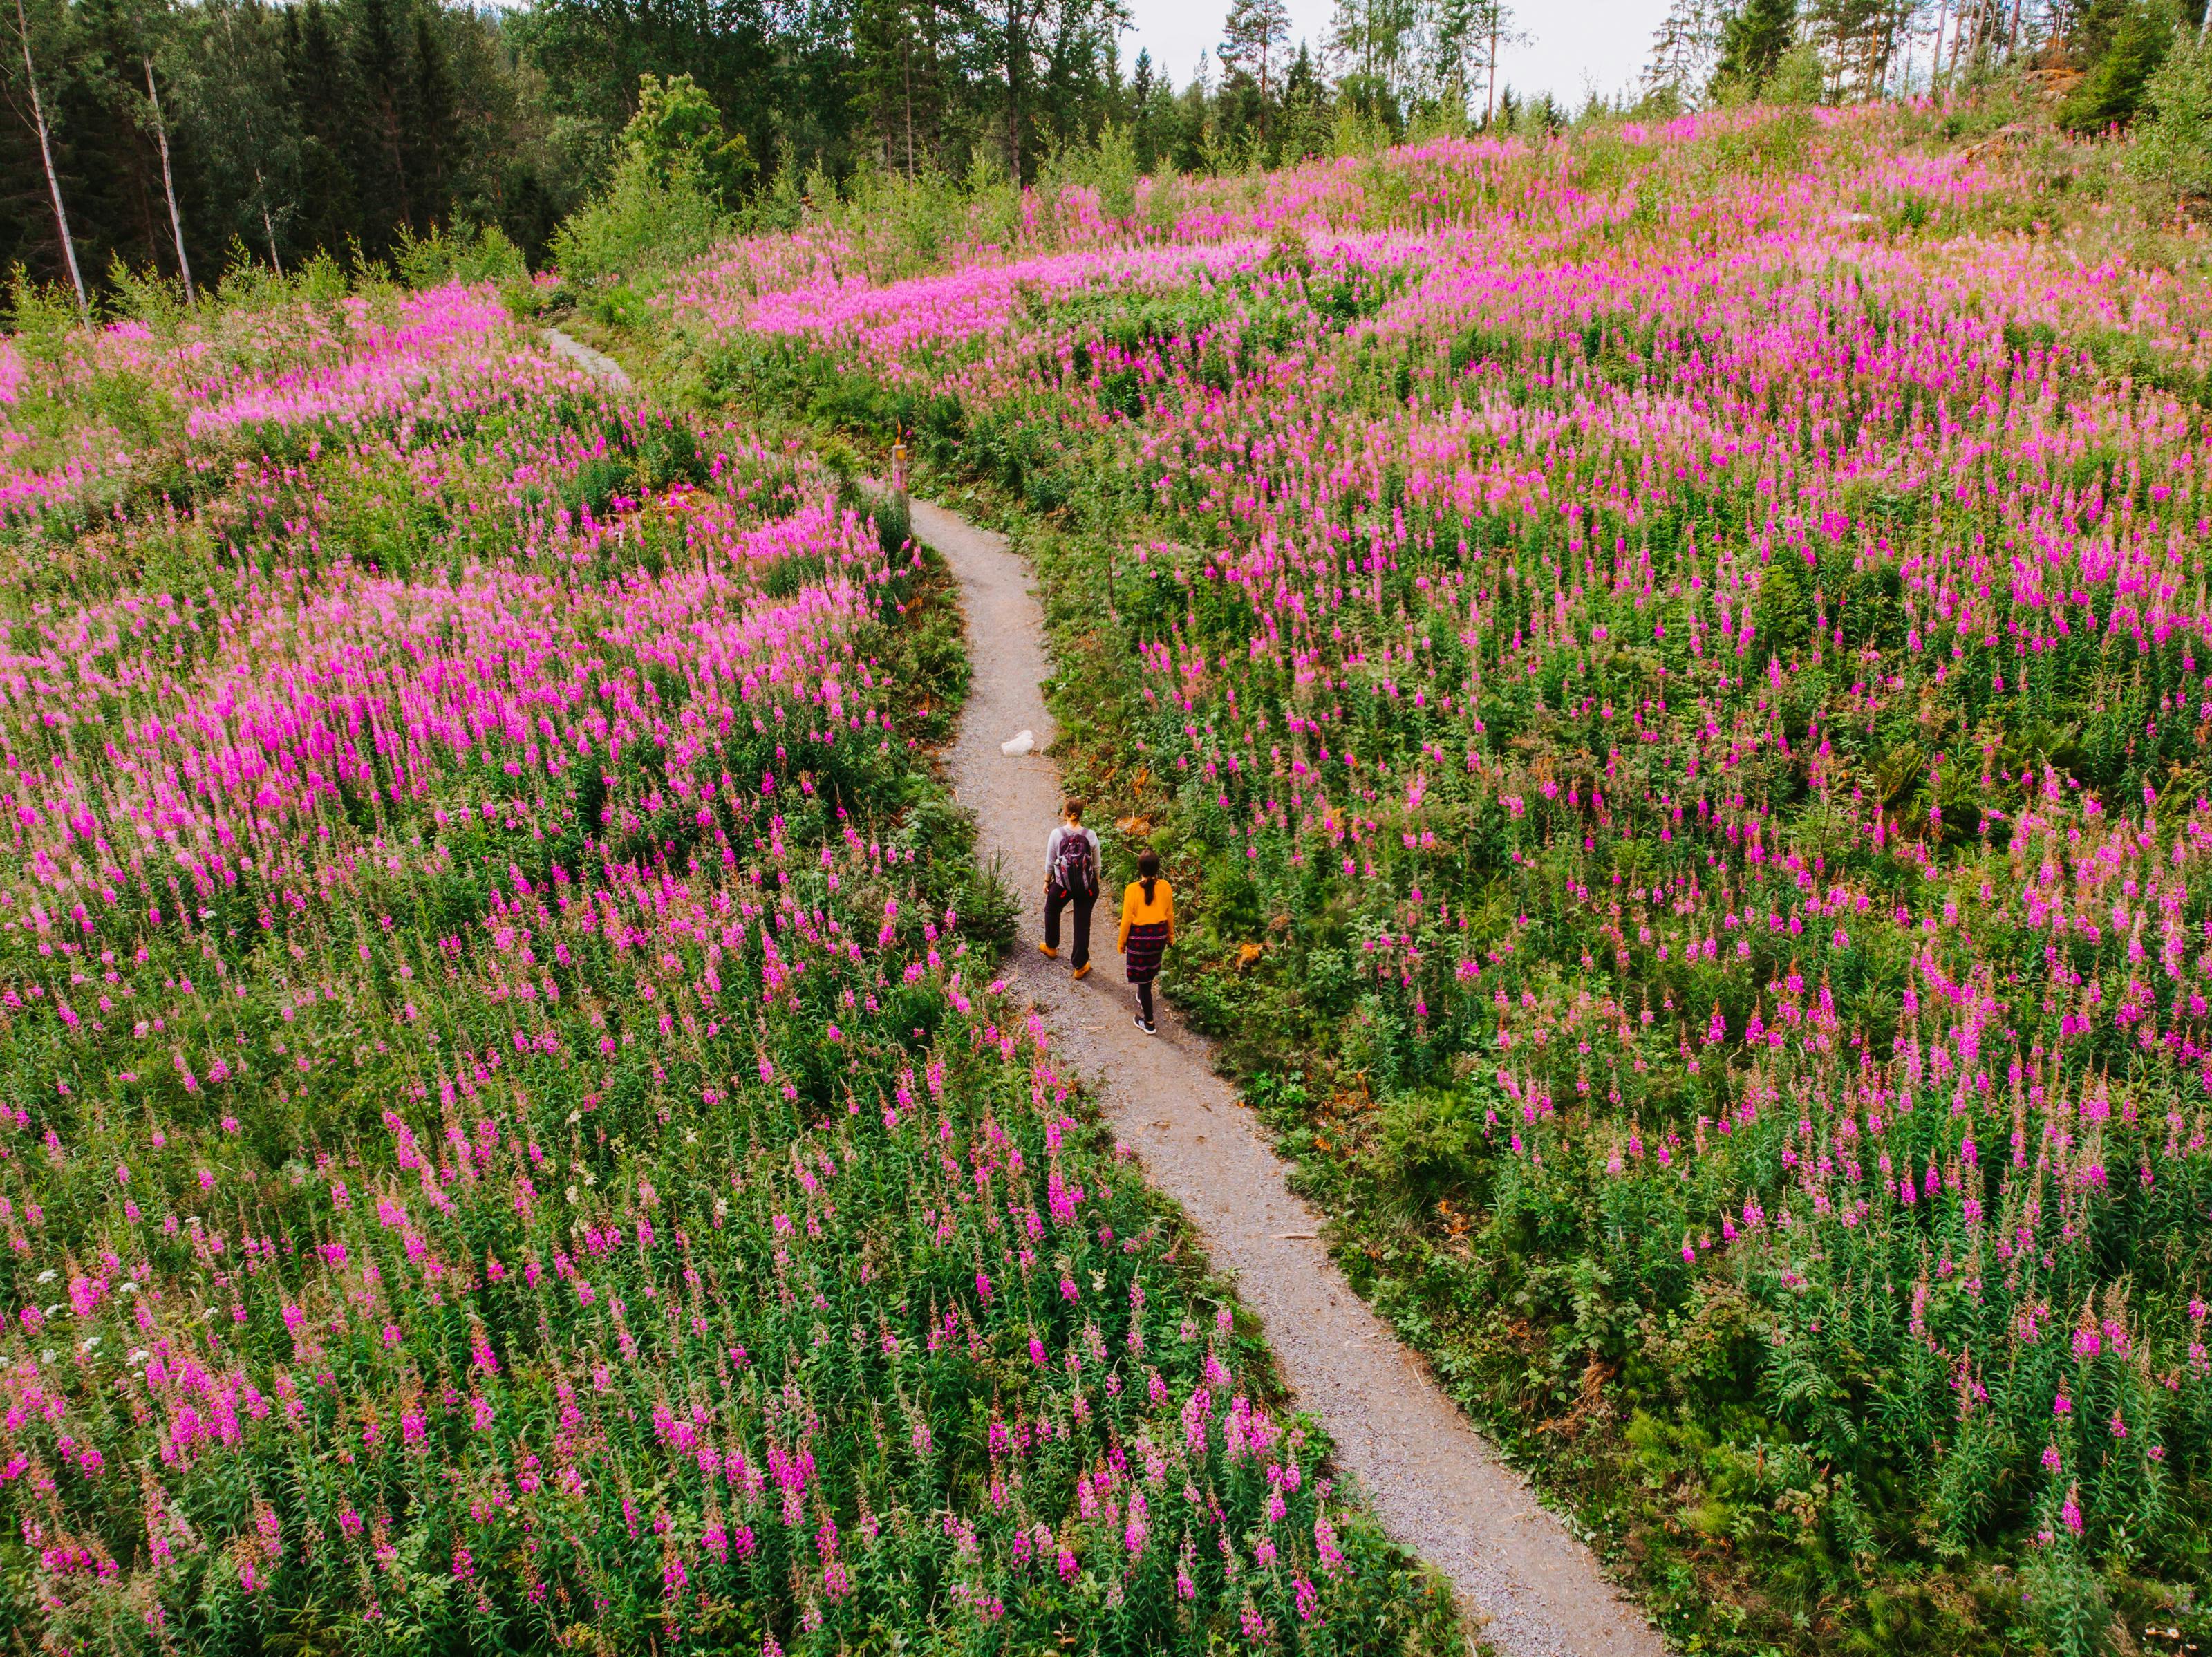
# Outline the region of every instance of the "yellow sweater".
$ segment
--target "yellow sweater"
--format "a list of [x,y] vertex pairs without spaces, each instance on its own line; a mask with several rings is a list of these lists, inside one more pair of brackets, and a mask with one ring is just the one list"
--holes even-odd
[[1116,950],[1125,951],[1133,926],[1164,922],[1169,926],[1169,940],[1174,941],[1174,909],[1172,888],[1164,877],[1154,882],[1154,901],[1149,904],[1145,901],[1142,883],[1132,882],[1125,889]]

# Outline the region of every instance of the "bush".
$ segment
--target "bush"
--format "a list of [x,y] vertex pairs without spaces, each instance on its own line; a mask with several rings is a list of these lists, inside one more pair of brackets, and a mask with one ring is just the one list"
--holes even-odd
[[607,283],[639,270],[661,269],[705,251],[722,231],[726,220],[717,203],[690,177],[664,182],[645,164],[628,157],[619,166],[607,191],[565,222],[551,243],[555,261],[567,279]]
[[433,225],[426,234],[418,237],[403,226],[393,257],[400,278],[410,288],[422,289],[453,282],[471,284],[486,282],[506,283],[527,278],[528,271],[521,250],[496,225],[473,230],[465,223],[452,228]]
[[720,115],[710,100],[684,75],[664,83],[650,74],[641,77],[640,106],[622,136],[616,173],[605,191],[564,222],[552,241],[555,261],[568,277],[612,286],[640,270],[664,270],[706,251],[728,228],[725,205],[752,169],[741,137],[722,137]]

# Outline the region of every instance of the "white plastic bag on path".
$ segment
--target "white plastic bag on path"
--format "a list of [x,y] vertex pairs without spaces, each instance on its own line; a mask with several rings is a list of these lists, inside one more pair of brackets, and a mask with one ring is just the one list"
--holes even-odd
[[1035,746],[1034,732],[1025,727],[1000,746],[1002,755],[1010,757],[1019,757],[1030,753]]

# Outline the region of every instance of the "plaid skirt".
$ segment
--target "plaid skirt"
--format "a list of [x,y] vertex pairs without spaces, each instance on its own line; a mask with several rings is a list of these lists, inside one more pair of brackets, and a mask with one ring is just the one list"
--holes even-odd
[[1151,982],[1157,974],[1169,939],[1169,924],[1162,921],[1132,926],[1125,950],[1125,968],[1127,981],[1133,984]]

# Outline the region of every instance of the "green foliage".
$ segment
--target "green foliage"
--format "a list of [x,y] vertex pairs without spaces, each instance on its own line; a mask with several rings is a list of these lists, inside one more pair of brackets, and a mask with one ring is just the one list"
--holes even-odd
[[1797,0],[1745,0],[1745,3],[1730,9],[1722,30],[1719,54],[1714,73],[1714,90],[1723,98],[1756,99],[1765,91],[1791,49],[1797,19]]
[[78,322],[73,297],[62,283],[34,281],[20,262],[12,266],[8,315],[15,346],[33,360],[50,361],[57,360]]
[[111,260],[108,273],[112,309],[142,323],[158,334],[171,335],[189,308],[181,282],[167,278],[151,268],[141,272],[132,270],[118,258]]
[[[10,863],[2,911],[0,1383],[0,1629],[22,1646],[193,1653],[958,1650],[1218,1652],[1259,1620],[1296,1650],[1453,1657],[1463,1646],[1449,1598],[1334,1479],[1323,1435],[1289,1411],[1256,1331],[1013,1001],[990,984],[1016,911],[933,768],[969,671],[947,572],[912,546],[902,502],[872,501],[805,454],[568,377],[477,289],[414,293],[314,270],[241,276],[161,341],[138,327],[40,330],[52,297],[19,283],[15,306],[40,354],[5,364],[10,461],[53,443],[82,468],[18,471],[0,536],[0,628],[30,694],[0,711],[11,754],[70,792],[73,817],[16,802],[15,832],[118,844],[153,789],[184,856],[122,854],[57,926],[44,847]],[[447,276],[479,243],[410,241],[416,280]]]
[[1809,45],[1800,45],[1782,56],[1762,88],[1763,96],[1778,106],[1802,107],[1820,102],[1826,69],[1818,52]]
[[2140,124],[2127,160],[2128,171],[2163,209],[2183,203],[2200,213],[2212,200],[2212,49],[2194,35],[2185,36],[2173,46],[2143,86],[2142,104],[2146,117]]
[[392,258],[399,276],[409,286],[419,288],[449,282],[505,284],[527,280],[528,271],[521,252],[497,225],[473,229],[464,224],[450,230],[436,225],[419,237],[404,228],[396,240]]
[[649,286],[653,276],[706,250],[726,228],[728,222],[717,200],[690,174],[664,181],[635,156],[624,156],[606,190],[564,222],[553,240],[551,254],[565,277],[589,288],[596,284],[616,291],[598,300],[609,309],[608,321],[641,321],[624,285],[626,279],[641,280]]
[[[1992,390],[1979,442],[2038,447],[2035,485],[2168,524],[2207,384],[2189,278],[2115,268],[2109,307],[2081,308],[2022,234],[2017,270],[1983,281],[1990,224],[2032,226],[2092,146],[2020,142],[1974,200],[1898,179],[1899,155],[1951,138],[1953,113],[1825,118],[1802,106],[1735,111],[1676,144],[1591,125],[1480,173],[1378,149],[1335,171],[1363,226],[1413,224],[1411,291],[1391,258],[1322,259],[1271,217],[1285,201],[1356,222],[1310,175],[1184,195],[1267,251],[1201,282],[1019,294],[1005,322],[930,332],[888,362],[838,337],[715,339],[719,388],[872,442],[899,422],[926,464],[975,486],[1019,527],[1054,625],[1061,742],[1077,787],[1164,853],[1187,901],[1167,992],[1243,1073],[1327,1213],[1352,1277],[1494,1429],[1627,1557],[1667,1628],[1689,1648],[1736,1654],[2104,1649],[2156,1611],[2202,1638],[2203,1458],[2212,1444],[2196,1215],[2209,1187],[2196,1041],[2198,907],[2179,913],[2179,977],[2164,977],[2139,897],[2203,853],[2202,646],[2142,625],[2096,541],[2067,587],[1963,571],[2020,521],[2001,470],[1961,494],[1936,452],[1963,437],[1959,360],[1930,343],[1970,334],[1988,386],[2042,386],[2041,415]],[[1690,385],[1725,410],[1671,450],[1647,410]],[[1691,324],[1641,276],[1685,258],[1713,273]],[[2100,868],[2110,887],[2087,932],[2053,928],[2060,885]],[[1498,272],[1537,282],[1595,248],[1572,298],[1503,305]],[[1713,227],[1740,209],[1803,264],[1715,246]],[[1472,228],[1486,251],[1478,300],[1437,277]],[[1817,96],[1818,58],[1783,53],[1766,95]],[[1977,1050],[1933,1074],[1986,995]],[[1880,269],[1836,255],[1838,233],[1881,243]],[[2117,437],[2106,401],[2169,435]],[[2182,537],[2172,590],[2191,593],[2201,560]],[[1556,203],[1629,203],[1596,228]]]
[[[272,270],[295,269],[316,252],[388,259],[403,239],[465,222],[496,227],[526,255],[536,254],[578,191],[578,156],[563,153],[542,88],[516,60],[505,15],[429,0],[318,0],[284,9],[223,0],[199,7],[154,0],[70,6],[29,0],[45,104],[79,262],[88,282],[120,270],[177,280],[179,270],[158,139],[167,139],[167,169],[192,269],[210,276],[239,248]],[[44,280],[61,276],[61,255],[37,144],[23,142],[0,152],[0,178],[40,211],[0,216],[0,264],[22,259]],[[21,54],[6,74],[21,79]]]
[[1440,1197],[1468,1190],[1475,1181],[1482,1167],[1481,1120],[1474,1102],[1461,1093],[1424,1089],[1394,1097],[1383,1106],[1377,1124],[1376,1176],[1401,1192],[1415,1212],[1425,1211]]
[[728,207],[735,203],[754,169],[743,134],[728,134],[715,105],[687,74],[672,76],[665,82],[650,73],[641,76],[636,111],[620,138],[626,156],[661,187],[692,186]]
[[2153,78],[2172,49],[2176,38],[2177,19],[2171,0],[2124,0],[2103,9],[2105,15],[2093,15],[2084,27],[2086,50],[2092,55],[2085,77],[2060,112],[2063,123],[2074,130],[2092,133],[2130,124],[2142,106]]
[[642,320],[638,295],[651,289],[657,275],[703,252],[732,227],[726,204],[734,200],[753,170],[743,135],[727,135],[716,106],[687,74],[665,82],[648,73],[640,78],[638,109],[623,133],[614,175],[605,191],[563,223],[553,240],[552,253],[564,276],[581,284],[596,314],[607,322],[632,325]]

